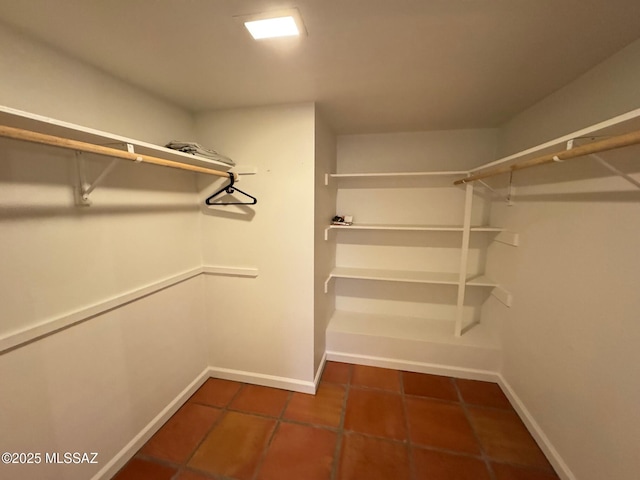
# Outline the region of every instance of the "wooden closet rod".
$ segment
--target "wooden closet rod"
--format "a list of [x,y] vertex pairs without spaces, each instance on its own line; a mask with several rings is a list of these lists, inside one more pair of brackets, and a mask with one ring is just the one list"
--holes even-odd
[[0,125],[0,137],[4,137],[13,139],[42,144],[78,151],[87,152],[99,155],[111,157],[137,162],[141,162],[212,175],[229,178],[230,172],[220,171],[181,163],[152,156],[135,153],[130,152],[70,139],[50,135],[12,127]]
[[458,185],[494,176],[505,173],[532,167],[543,164],[568,160],[583,156],[633,145],[640,144],[640,130],[607,138],[567,150],[543,155],[515,164],[499,167],[475,174],[469,176],[465,178],[455,181],[453,185]]

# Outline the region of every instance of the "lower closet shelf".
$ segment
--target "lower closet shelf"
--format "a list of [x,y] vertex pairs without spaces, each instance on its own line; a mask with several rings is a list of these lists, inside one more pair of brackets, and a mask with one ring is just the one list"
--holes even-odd
[[456,337],[454,333],[454,321],[449,320],[396,316],[336,310],[333,315],[326,330],[326,344],[328,352],[335,356],[358,357],[370,357],[388,360],[392,363],[397,363],[400,368],[405,368],[409,365],[422,364],[440,366],[448,368],[471,369],[495,371],[499,368],[501,354],[500,339],[490,324],[477,324],[462,336]]

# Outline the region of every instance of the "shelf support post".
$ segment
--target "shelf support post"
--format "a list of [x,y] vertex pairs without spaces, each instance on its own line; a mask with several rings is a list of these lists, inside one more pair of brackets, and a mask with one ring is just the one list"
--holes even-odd
[[463,323],[464,303],[466,284],[468,257],[470,239],[471,221],[471,215],[473,196],[473,184],[468,182],[465,186],[465,199],[464,214],[463,233],[458,284],[458,291],[455,324],[455,337],[461,336],[463,328]]

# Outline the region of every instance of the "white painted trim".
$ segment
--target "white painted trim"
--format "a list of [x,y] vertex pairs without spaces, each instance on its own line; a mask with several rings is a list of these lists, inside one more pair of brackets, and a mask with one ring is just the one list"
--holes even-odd
[[88,320],[92,318],[170,287],[202,274],[250,277],[258,277],[258,268],[217,266],[201,266],[166,278],[140,288],[123,293],[106,300],[58,317],[46,319],[37,324],[0,336],[0,354],[5,351],[13,349]]
[[202,373],[181,392],[155,417],[123,448],[102,467],[90,480],[107,480],[113,477],[135,454],[160,428],[195,392],[209,377],[209,368],[206,368]]
[[563,480],[576,480],[576,478],[553,445],[540,426],[510,385],[501,374],[496,374],[496,380],[527,428],[534,438],[555,470],[559,477]]
[[449,376],[457,378],[498,382],[498,373],[493,371],[447,366],[439,364],[402,360],[391,358],[373,356],[330,351],[326,351],[327,360],[348,363],[415,372]]
[[[254,166],[250,166],[241,165],[237,166],[233,166],[230,171],[237,174],[238,175],[254,175],[258,173],[258,167]],[[237,181],[241,181],[239,177]]]
[[252,372],[216,367],[209,367],[209,372],[211,377],[271,387],[289,390],[304,393],[315,394],[315,384],[311,381],[306,381],[285,377],[276,376]]
[[317,391],[321,378],[327,359],[327,352],[325,351],[322,358],[315,376],[314,381],[315,390],[314,393],[317,392]]
[[241,267],[219,266],[203,266],[203,273],[211,275],[217,275],[238,276],[251,277],[256,278],[259,274],[258,268],[248,267]]
[[104,313],[140,299],[199,275],[202,273],[202,266],[164,279],[154,283],[116,296],[101,302],[55,318],[45,320],[35,325],[31,325],[24,329],[12,332],[0,337],[0,352],[15,348],[85,321]]

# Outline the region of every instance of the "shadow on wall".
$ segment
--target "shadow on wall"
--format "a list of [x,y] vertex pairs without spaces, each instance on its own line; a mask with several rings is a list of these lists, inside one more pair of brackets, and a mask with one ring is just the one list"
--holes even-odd
[[22,220],[32,218],[65,217],[75,217],[79,218],[93,216],[135,214],[163,214],[179,212],[196,211],[197,207],[194,205],[178,205],[166,204],[160,205],[156,204],[142,205],[136,205],[104,206],[78,207],[71,205],[67,206],[53,205],[6,206],[0,205],[0,220]]
[[256,213],[255,209],[249,206],[243,205],[216,205],[208,206],[202,200],[200,206],[200,211],[205,215],[237,220],[250,221],[252,220]]

